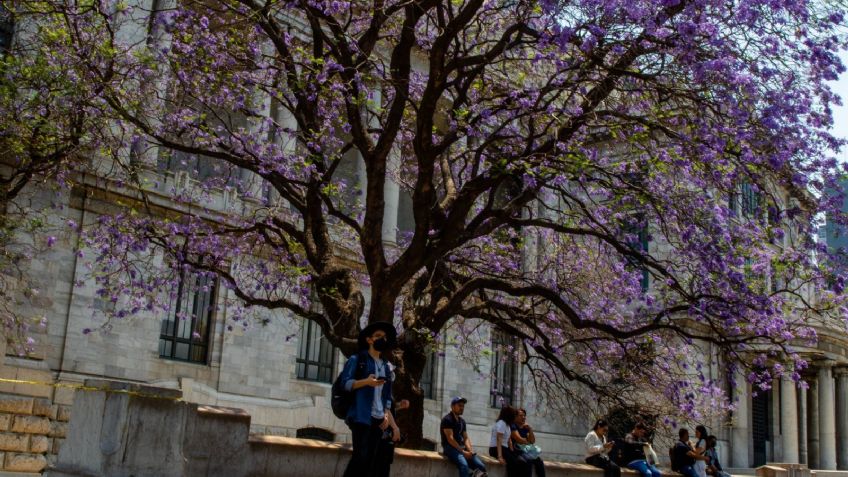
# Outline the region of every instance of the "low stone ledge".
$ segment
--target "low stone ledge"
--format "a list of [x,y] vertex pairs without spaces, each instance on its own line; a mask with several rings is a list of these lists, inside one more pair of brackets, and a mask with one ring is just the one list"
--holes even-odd
[[[253,446],[266,446],[271,449],[275,448],[289,456],[297,455],[308,461],[319,461],[317,454],[332,453],[337,455],[338,462],[343,470],[351,450],[351,444],[272,435],[250,434],[249,443]],[[398,448],[395,452],[395,457],[392,471],[392,475],[414,475],[418,477],[440,477],[444,475],[452,475],[457,469],[439,452]],[[603,470],[583,463],[557,462],[545,461],[546,474],[550,476],[563,477],[603,477]],[[491,477],[505,476],[505,468],[495,459],[485,454],[478,454],[488,470]],[[328,473],[315,468],[312,475],[334,475],[332,472]],[[635,471],[623,468],[622,475],[639,475]],[[667,469],[663,469],[663,475],[672,474]],[[288,461],[294,463],[290,456]],[[342,475],[337,471],[335,475]]]
[[217,418],[241,420],[250,421],[251,417],[249,413],[242,409],[236,408],[208,405],[199,405],[197,408],[197,414],[204,416],[213,416]]
[[87,388],[95,388],[98,390],[108,392],[117,392],[131,394],[135,394],[140,397],[163,398],[169,398],[178,399],[182,397],[182,392],[177,389],[164,388],[125,382],[94,379],[86,379],[83,385]]

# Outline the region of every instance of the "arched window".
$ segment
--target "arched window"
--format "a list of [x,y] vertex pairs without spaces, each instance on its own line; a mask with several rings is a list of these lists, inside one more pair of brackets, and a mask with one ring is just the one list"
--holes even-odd
[[329,442],[333,442],[335,437],[334,433],[325,429],[316,427],[304,427],[306,428],[301,428],[296,431],[296,438],[310,439],[324,441]]
[[423,439],[420,448],[420,450],[429,451],[436,451],[436,442],[428,439]]

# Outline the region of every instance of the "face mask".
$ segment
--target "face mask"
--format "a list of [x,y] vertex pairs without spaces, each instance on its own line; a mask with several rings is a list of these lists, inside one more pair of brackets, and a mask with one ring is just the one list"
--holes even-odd
[[373,344],[374,349],[381,352],[389,349],[389,343],[387,339],[385,338],[381,338],[374,341]]

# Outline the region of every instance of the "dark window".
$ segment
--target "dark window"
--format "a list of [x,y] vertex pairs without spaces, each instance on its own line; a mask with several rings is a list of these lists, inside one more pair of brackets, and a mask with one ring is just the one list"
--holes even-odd
[[515,397],[516,372],[517,366],[514,353],[517,348],[517,340],[503,332],[498,330],[493,330],[492,339],[492,349],[493,353],[492,366],[492,393],[491,406],[497,408],[507,405],[514,405]]
[[185,171],[189,177],[198,181],[217,186],[241,186],[241,170],[225,161],[201,155],[189,154],[172,150],[163,150],[160,156],[159,163],[160,171],[176,172]]
[[429,399],[434,399],[435,395],[436,371],[438,359],[438,355],[435,351],[428,354],[420,383],[423,393],[423,397]]
[[296,434],[297,439],[298,438],[319,440],[322,441],[333,442],[335,435],[334,433],[325,429],[314,427],[307,427],[303,428],[297,429]]
[[[641,217],[635,217],[633,222],[625,225],[624,236],[625,243],[631,248],[646,255],[649,251],[649,236],[646,225]],[[641,270],[641,275],[640,284],[642,292],[647,292],[650,284],[650,276],[648,270],[638,258],[628,257],[629,266],[636,269]]]
[[14,20],[12,14],[4,5],[0,5],[0,54],[6,53],[10,51],[12,44],[14,29]]
[[742,184],[740,197],[741,201],[741,212],[744,217],[749,218],[755,218],[759,213],[759,207],[761,198],[761,194],[755,190],[752,184],[746,182]]
[[323,335],[319,327],[315,322],[306,320],[301,329],[299,348],[296,360],[296,371],[298,379],[330,383],[333,379],[336,350]]
[[159,345],[159,353],[161,357],[199,363],[206,363],[209,344],[209,338],[217,284],[217,279],[213,274],[201,273],[183,272],[174,297],[172,297],[167,317],[162,321]]
[[738,201],[739,195],[734,191],[730,191],[728,194],[728,202],[727,206],[732,216],[738,215]]
[[770,425],[771,391],[759,391],[758,394],[751,399],[752,413],[752,431],[754,467],[765,465],[767,461],[769,443],[772,439]]

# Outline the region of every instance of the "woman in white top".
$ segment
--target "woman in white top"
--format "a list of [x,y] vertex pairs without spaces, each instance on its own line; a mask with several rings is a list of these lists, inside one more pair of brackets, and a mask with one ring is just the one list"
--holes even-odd
[[510,438],[511,432],[511,425],[514,423],[517,416],[517,410],[509,406],[502,408],[492,431],[490,442],[489,453],[491,457],[495,458],[502,464],[506,464],[507,474],[508,477],[530,477],[531,469],[531,465],[522,459],[515,449]]
[[706,470],[706,458],[705,454],[707,446],[706,443],[706,439],[708,435],[706,428],[702,425],[698,425],[695,429],[696,442],[694,452],[699,455],[695,459],[695,464],[693,467],[698,476],[699,477],[707,477]]
[[595,424],[584,440],[586,448],[585,461],[590,465],[604,469],[604,477],[620,477],[621,472],[620,467],[611,460],[608,454],[615,444],[612,442],[608,442],[606,438],[609,427],[608,423],[604,419],[599,419]]

